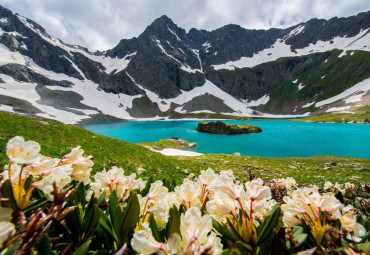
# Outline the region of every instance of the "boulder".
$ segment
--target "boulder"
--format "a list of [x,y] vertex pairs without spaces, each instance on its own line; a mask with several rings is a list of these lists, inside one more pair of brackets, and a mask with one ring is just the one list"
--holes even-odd
[[242,134],[255,133],[262,132],[262,130],[260,127],[244,123],[239,125],[235,125],[221,122],[222,121],[219,121],[215,122],[200,122],[197,127],[195,131],[202,132],[216,134],[224,134],[229,135]]

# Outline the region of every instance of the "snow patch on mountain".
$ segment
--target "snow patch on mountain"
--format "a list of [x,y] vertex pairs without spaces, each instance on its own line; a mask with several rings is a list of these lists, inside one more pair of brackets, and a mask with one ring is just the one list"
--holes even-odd
[[[137,83],[131,75],[127,73],[127,74],[131,79],[140,89],[144,90],[149,99],[154,103],[158,103],[157,104],[159,108],[162,112],[169,110],[172,103],[180,105],[183,105],[197,97],[207,94],[213,95],[215,97],[221,99],[224,103],[226,105],[235,111],[234,114],[241,115],[250,115],[253,111],[248,107],[250,103],[245,103],[233,97],[227,93],[223,91],[207,79],[203,86],[197,87],[189,91],[181,91],[180,95],[174,98],[168,99],[164,99],[160,98],[157,94],[145,88],[141,85]],[[187,112],[183,108],[183,106],[179,106],[174,110],[181,113]],[[261,101],[266,100],[266,96],[264,100],[263,98]]]
[[1,95],[20,99],[29,102],[33,106],[43,112],[36,114],[39,116],[60,121],[67,124],[74,124],[83,119],[89,118],[89,116],[83,115],[78,115],[74,113],[57,109],[56,108],[38,103],[41,98],[36,91],[37,84],[22,82],[15,81],[12,77],[4,74],[0,74],[0,78],[6,82],[0,84],[0,93]]
[[[202,95],[209,94],[214,96],[222,100],[227,106],[235,111],[233,114],[240,115],[251,115],[254,110],[249,109],[246,104],[230,95],[219,88],[209,80],[207,80],[203,86],[197,87],[189,91],[182,91],[182,94],[175,98],[166,100],[168,104],[174,103],[178,104],[183,105],[187,102],[191,101],[193,98],[198,97]],[[183,110],[180,111],[183,112]]]
[[[88,109],[84,110],[78,110],[86,113],[90,115],[96,113],[100,111],[104,114],[113,116],[118,118],[125,119],[134,119],[128,113],[125,109],[132,108],[132,101],[136,98],[142,97],[139,95],[132,96],[121,93],[119,94],[107,93],[99,89],[98,85],[93,82],[89,80],[84,80],[82,81],[78,79],[70,77],[62,73],[57,73],[50,71],[44,69],[36,64],[32,61],[30,61],[29,66],[32,70],[41,74],[53,80],[61,81],[64,80],[70,81],[74,84],[70,87],[47,86],[47,88],[51,90],[72,91],[76,93],[81,95],[84,99],[80,102],[85,105],[96,109],[98,111],[92,112]],[[63,120],[60,121],[64,122]]]
[[346,104],[347,103],[351,103],[356,102],[361,100],[362,96],[366,94],[370,89],[370,77],[369,79],[362,80],[364,81],[358,83],[350,88],[335,96],[325,100],[316,103],[314,107],[319,107],[335,102],[339,100],[344,100]]
[[7,47],[2,44],[0,44],[0,65],[11,64],[17,64],[24,65],[26,62],[26,60],[24,56],[18,52],[14,52],[10,51]]
[[17,113],[14,111],[14,107],[6,105],[1,105],[0,103],[0,111],[4,111],[13,113]]
[[287,35],[282,39],[286,40],[292,37],[297,35],[303,31],[305,27],[304,25],[300,25],[294,29]]
[[319,41],[314,44],[312,43],[305,48],[301,49],[295,49],[295,51],[292,51],[291,46],[287,44],[284,39],[279,39],[269,48],[256,53],[251,57],[243,57],[236,61],[230,61],[224,64],[212,65],[215,70],[225,69],[230,70],[235,70],[235,68],[251,68],[260,64],[267,62],[271,62],[283,57],[291,57],[307,55],[317,52],[322,52],[329,51],[335,49],[340,49],[345,51],[352,50],[359,50],[370,51],[370,47],[368,42],[370,41],[370,33],[368,33],[369,29],[361,30],[359,34],[353,37],[336,37],[331,40],[327,41]]
[[304,83],[300,83],[298,86],[298,90],[299,90],[303,89],[305,85],[302,84]]
[[243,100],[243,101],[248,107],[264,105],[267,104],[270,99],[269,95],[265,95],[260,98],[256,100],[252,100],[248,102],[248,100]]
[[302,106],[302,108],[306,108],[311,106],[315,104],[317,102],[310,102],[312,103],[308,103]]
[[325,111],[328,112],[342,112],[351,113],[353,112],[345,111],[352,108],[351,106],[344,106],[342,107],[334,107],[330,108],[327,110]]

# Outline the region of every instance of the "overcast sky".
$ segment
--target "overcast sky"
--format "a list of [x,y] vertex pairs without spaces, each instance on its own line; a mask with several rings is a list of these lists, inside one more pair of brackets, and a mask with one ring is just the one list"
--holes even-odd
[[80,45],[93,50],[105,50],[113,47],[122,39],[128,39],[139,35],[155,19],[163,15],[170,17],[174,23],[188,31],[192,28],[213,30],[227,24],[238,24],[245,28],[265,29],[273,27],[288,27],[313,18],[323,18],[327,19],[335,16],[345,17],[370,10],[370,0],[0,0],[0,4],[19,14],[35,21],[45,28],[48,33],[61,39],[67,43]]

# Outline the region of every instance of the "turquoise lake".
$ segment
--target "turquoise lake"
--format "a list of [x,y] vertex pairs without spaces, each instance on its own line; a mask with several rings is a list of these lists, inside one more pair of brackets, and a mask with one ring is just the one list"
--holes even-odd
[[189,150],[202,153],[223,153],[230,154],[238,152],[244,155],[270,157],[286,157],[293,156],[302,157],[320,155],[332,155],[346,157],[370,158],[370,124],[326,123],[313,123],[271,120],[267,121],[254,121],[223,121],[234,124],[247,123],[261,127],[263,131],[262,133],[239,135],[219,135],[195,132],[195,129],[200,121],[152,121],[126,122],[107,124],[88,125],[83,127],[93,132],[133,143],[144,142],[152,142],[167,138],[178,137],[185,140],[198,143],[197,147]]

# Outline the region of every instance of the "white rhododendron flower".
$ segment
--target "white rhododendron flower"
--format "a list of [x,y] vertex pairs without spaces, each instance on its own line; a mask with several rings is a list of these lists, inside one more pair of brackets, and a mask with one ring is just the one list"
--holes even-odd
[[144,181],[140,178],[136,180],[136,174],[134,173],[129,176],[124,176],[124,169],[113,166],[111,170],[107,171],[104,169],[101,173],[96,173],[94,177],[95,181],[91,183],[91,190],[93,190],[96,196],[100,196],[105,190],[106,194],[107,199],[115,189],[117,195],[122,201],[128,198],[132,190],[140,190],[145,187],[146,181]]
[[[117,190],[119,186],[120,183],[124,177],[124,169],[113,166],[111,170],[107,171],[104,169],[102,172],[96,173],[94,177],[95,181],[90,184],[91,188],[94,192],[96,196],[100,196],[103,192],[104,191],[106,191],[106,198],[108,198],[113,190]],[[118,192],[116,191],[118,196],[119,196]]]
[[44,175],[42,179],[39,181],[33,183],[32,185],[43,191],[44,194],[48,200],[52,200],[54,196],[50,193],[52,193],[54,189],[53,187],[53,183],[55,183],[57,187],[62,188],[67,185],[71,183],[72,179],[71,176],[73,169],[71,165],[72,164],[68,165],[63,165],[55,168],[51,170],[48,174]]
[[140,206],[140,215],[143,221],[147,220],[150,213],[153,213],[155,219],[157,224],[160,228],[164,228],[168,220],[169,215],[169,211],[176,199],[176,193],[169,193],[167,188],[163,185],[162,181],[158,180],[152,184],[146,197],[142,197],[139,193],[138,197]]
[[201,207],[201,204],[199,200],[199,197],[201,193],[201,188],[198,183],[196,183],[188,179],[184,179],[184,181],[182,185],[175,187],[175,189],[174,190],[177,196],[177,200],[175,203],[178,207],[179,205],[184,204],[187,209],[191,207]]
[[328,190],[332,188],[333,186],[334,188],[334,184],[333,183],[329,181],[325,181],[324,186],[324,190]]
[[[4,166],[4,171],[0,173],[0,174],[2,177],[2,181],[8,180],[10,175],[10,180],[12,183],[20,181],[19,180],[20,172],[22,168],[21,165],[19,165],[15,163],[12,163],[14,164]],[[26,171],[22,171],[21,178],[23,181],[26,176]]]
[[72,164],[73,170],[72,174],[72,178],[80,182],[84,182],[84,184],[89,184],[90,182],[90,173],[94,164],[92,160],[91,161],[92,156],[83,156],[84,152],[84,150],[80,148],[80,146],[74,148],[70,153],[62,157],[61,163],[64,165],[68,164]]
[[160,251],[164,249],[163,244],[156,241],[153,236],[148,222],[145,222],[141,224],[142,230],[135,232],[132,239],[131,240],[131,244],[132,248],[138,252],[140,254],[144,255],[148,255],[153,254]]
[[6,148],[6,153],[10,161],[14,163],[23,164],[31,164],[39,160],[40,154],[39,155],[40,148],[41,150],[40,146],[37,142],[31,141],[27,141],[25,142],[24,138],[19,136],[16,136],[8,141]]
[[147,254],[152,254],[158,252],[161,254],[201,254],[202,251],[210,249],[214,252],[212,254],[219,255],[223,249],[220,238],[215,235],[215,233],[210,233],[212,230],[212,218],[208,215],[201,215],[200,209],[196,207],[192,207],[186,211],[186,213],[181,215],[180,220],[181,221],[180,225],[181,237],[177,234],[170,236],[168,241],[166,244],[158,242],[154,239],[148,221],[141,224],[142,230],[135,232],[131,241],[131,245],[138,253],[146,255]]
[[32,164],[30,174],[35,177],[46,174],[52,169],[58,166],[58,164],[60,161],[60,159],[41,156],[39,161]]
[[288,217],[294,216],[298,217],[300,220],[304,220],[310,222],[316,220],[320,218],[320,213],[325,212],[329,215],[340,217],[340,210],[344,207],[341,203],[333,194],[327,195],[321,195],[317,192],[310,188],[300,188],[293,192],[292,198],[287,196],[283,198],[285,203],[281,207],[284,213],[283,222],[299,222]]
[[205,243],[208,233],[212,230],[212,220],[210,215],[204,215],[202,216],[199,208],[194,207],[187,210],[185,214],[181,215],[181,225],[180,227],[181,231],[181,235],[183,239],[186,243],[190,243],[194,240],[198,240],[201,244]]
[[245,182],[246,192],[246,197],[250,200],[257,200],[270,199],[271,197],[271,191],[270,187],[266,186],[264,186],[264,181],[260,178],[258,178],[258,179],[250,181],[246,183]]
[[355,190],[355,185],[351,183],[347,182],[345,184],[345,189],[354,190]]
[[360,242],[362,238],[366,233],[366,229],[360,224],[356,222],[356,217],[355,215],[351,213],[346,213],[348,214],[343,215],[340,219],[342,229],[344,229],[347,233],[346,239],[352,240],[356,242]]
[[227,197],[228,199],[235,200],[240,200],[245,194],[245,192],[242,184],[236,183],[233,180],[226,176],[221,176],[219,185],[214,189],[216,194],[221,197]]
[[212,195],[214,187],[217,185],[219,179],[219,175],[215,174],[214,170],[210,168],[209,167],[206,171],[202,170],[200,175],[198,176],[197,180],[200,184],[205,186],[208,191],[208,193],[211,193]]
[[9,222],[5,221],[0,221],[0,250],[2,247],[4,242],[10,237],[15,234],[15,228],[13,224]]
[[14,225],[10,222],[12,217],[11,216],[13,210],[9,208],[0,207],[0,250],[2,247],[4,242],[10,237],[16,233]]
[[234,200],[223,198],[216,196],[213,199],[206,204],[207,211],[216,221],[221,222],[225,222],[227,218],[232,219],[236,219],[236,216],[238,207],[238,203]]

